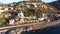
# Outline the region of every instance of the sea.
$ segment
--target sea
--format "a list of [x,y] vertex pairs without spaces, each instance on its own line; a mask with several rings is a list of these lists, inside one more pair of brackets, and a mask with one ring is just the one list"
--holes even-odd
[[29,31],[25,31],[24,33],[24,31],[20,33],[23,34],[60,34],[60,26],[55,26],[53,27],[52,27],[41,29]]

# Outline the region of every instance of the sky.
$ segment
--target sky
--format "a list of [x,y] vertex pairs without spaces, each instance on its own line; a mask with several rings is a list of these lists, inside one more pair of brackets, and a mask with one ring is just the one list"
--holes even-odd
[[41,0],[47,3],[55,1],[58,1],[56,0]]
[[[21,1],[24,1],[22,0],[0,0],[1,3],[9,4],[10,3]],[[47,3],[54,1],[57,1],[55,0],[41,0]]]

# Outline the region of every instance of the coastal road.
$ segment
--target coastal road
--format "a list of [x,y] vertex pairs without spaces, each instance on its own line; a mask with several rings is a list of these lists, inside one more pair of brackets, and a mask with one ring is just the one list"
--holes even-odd
[[60,20],[56,20],[58,21],[47,22],[43,22],[35,23],[24,24],[18,25],[14,25],[2,27],[0,27],[0,32],[6,31],[6,29],[8,29],[15,28],[28,26],[29,28],[29,26],[33,26],[33,29],[40,29],[48,27],[52,27],[57,25],[60,24]]

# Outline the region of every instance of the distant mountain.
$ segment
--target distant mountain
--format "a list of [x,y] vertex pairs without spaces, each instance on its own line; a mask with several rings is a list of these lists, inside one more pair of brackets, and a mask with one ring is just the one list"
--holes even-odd
[[0,2],[0,5],[6,5],[4,3]]
[[52,5],[59,9],[60,9],[60,0],[55,1],[47,4],[49,4]]

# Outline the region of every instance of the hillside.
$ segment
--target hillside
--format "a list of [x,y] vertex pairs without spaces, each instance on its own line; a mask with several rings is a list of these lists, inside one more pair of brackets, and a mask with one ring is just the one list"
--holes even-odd
[[5,5],[5,4],[0,2],[0,5]]
[[[9,6],[8,8],[10,9],[2,13],[8,15],[8,17],[7,19],[14,18],[14,20],[17,16],[16,17],[17,13],[20,13],[22,11],[23,12],[25,17],[33,16],[31,17],[35,16],[36,18],[37,19],[43,16],[42,15],[42,14],[46,14],[46,16],[49,15],[49,16],[53,14],[51,13],[56,14],[58,11],[59,13],[59,10],[51,5],[48,4],[41,1],[31,1],[33,2],[29,1],[23,1],[19,2],[15,3],[17,2],[15,2],[7,5]],[[0,19],[1,20],[2,20],[2,22],[0,21],[2,24],[3,20],[6,20],[3,18],[7,18],[5,17],[2,18],[4,19]],[[12,11],[9,7],[13,7],[13,9]],[[9,15],[10,13],[11,15],[10,17]],[[6,21],[6,23],[7,23],[7,22]]]
[[15,9],[13,10],[22,11],[25,13],[25,16],[34,15],[40,15],[40,13],[54,13],[59,11],[59,10],[51,5],[48,4],[41,1],[36,1],[38,2],[34,1],[33,2],[27,1],[22,1],[24,2],[19,2],[17,3],[15,2],[8,5],[11,6]]
[[52,5],[57,8],[60,9],[60,0],[55,1],[47,4],[49,4]]

